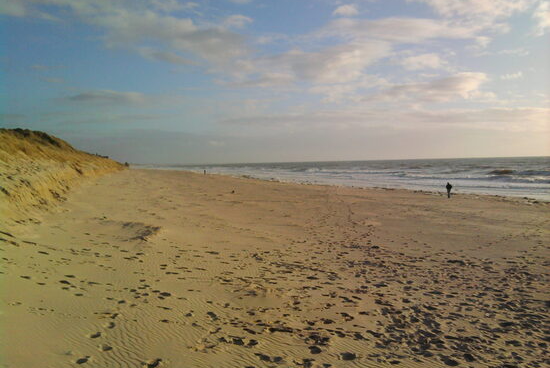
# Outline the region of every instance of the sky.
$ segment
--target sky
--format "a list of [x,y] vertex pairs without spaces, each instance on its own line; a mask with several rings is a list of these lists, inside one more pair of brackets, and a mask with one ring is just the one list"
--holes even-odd
[[203,1],[147,0],[3,0],[0,6],[1,34],[0,127],[40,130],[59,136],[78,148],[134,163],[222,163],[518,156],[550,156],[550,1],[544,0],[207,0]]

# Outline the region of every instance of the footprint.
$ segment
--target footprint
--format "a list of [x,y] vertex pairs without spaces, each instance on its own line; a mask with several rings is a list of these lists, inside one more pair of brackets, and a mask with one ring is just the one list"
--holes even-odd
[[83,364],[89,361],[90,357],[91,356],[85,356],[85,357],[77,359],[75,362],[75,363],[81,365],[79,364]]
[[109,351],[113,349],[112,347],[106,344],[103,344],[98,348],[101,349],[99,350],[104,352]]
[[313,354],[318,354],[322,352],[322,351],[318,346],[312,345],[314,346],[309,346],[310,353]]
[[355,360],[356,358],[356,354],[349,352],[343,352],[345,353],[340,353],[341,359],[346,361]]
[[117,325],[113,322],[108,322],[108,323],[104,325],[104,327],[110,329],[112,329]]
[[141,363],[144,368],[154,368],[159,367],[162,362],[162,359],[158,358],[154,360],[149,360],[145,362]]

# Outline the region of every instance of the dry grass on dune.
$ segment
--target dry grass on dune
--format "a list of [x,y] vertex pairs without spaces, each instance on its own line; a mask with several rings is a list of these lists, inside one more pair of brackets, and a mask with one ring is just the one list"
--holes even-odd
[[110,159],[77,150],[65,141],[42,132],[20,129],[0,129],[0,222],[4,223],[20,222],[35,209],[51,209],[58,201],[63,199],[63,195],[83,177],[92,177],[122,169],[123,165]]

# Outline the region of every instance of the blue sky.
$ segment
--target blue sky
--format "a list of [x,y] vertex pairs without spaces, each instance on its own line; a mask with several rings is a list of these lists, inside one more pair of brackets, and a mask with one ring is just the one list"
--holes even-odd
[[110,155],[122,161],[153,163],[200,163],[500,156],[550,155],[549,51],[550,7],[548,0],[365,0],[349,1],[325,0],[219,0],[215,1],[143,0],[6,0],[0,6],[2,25],[2,68],[0,126],[42,130],[63,137],[79,148]]

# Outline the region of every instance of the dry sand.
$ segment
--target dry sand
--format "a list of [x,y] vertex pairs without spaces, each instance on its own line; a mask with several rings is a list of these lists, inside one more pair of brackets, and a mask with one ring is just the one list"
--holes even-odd
[[58,212],[49,214],[34,223],[16,224],[0,235],[2,259],[2,366],[7,367],[185,367],[413,367],[545,367],[548,361],[550,205],[526,200],[460,194],[449,200],[443,195],[405,191],[298,185],[181,172],[129,170],[92,180],[70,193]]

